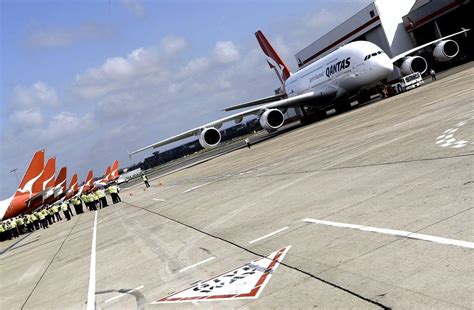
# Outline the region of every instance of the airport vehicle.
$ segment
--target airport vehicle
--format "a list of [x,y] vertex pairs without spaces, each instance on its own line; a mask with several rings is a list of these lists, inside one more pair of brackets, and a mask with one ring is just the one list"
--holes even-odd
[[27,202],[36,194],[43,190],[43,184],[44,156],[45,150],[40,150],[35,153],[18,188],[13,195],[9,198],[0,202],[0,219],[3,220],[11,218],[24,212],[27,208]]
[[397,93],[401,93],[412,89],[420,86],[425,83],[424,82],[422,77],[420,73],[417,72],[401,77],[397,83],[391,84],[391,86]]
[[229,107],[224,111],[229,111],[254,106],[255,107],[209,123],[150,145],[129,153],[130,157],[135,154],[151,148],[155,148],[193,136],[199,136],[199,141],[203,148],[211,148],[217,146],[221,140],[221,134],[219,130],[222,124],[230,121],[241,122],[244,117],[251,115],[257,116],[262,127],[268,131],[274,131],[281,127],[285,120],[283,111],[289,107],[304,106],[310,106],[318,108],[324,108],[346,95],[368,88],[385,79],[392,73],[394,64],[400,66],[400,70],[405,74],[417,72],[424,73],[427,69],[427,62],[423,57],[410,55],[430,45],[435,45],[433,55],[436,60],[443,61],[451,59],[459,53],[459,47],[456,42],[447,39],[470,30],[464,29],[458,32],[422,45],[394,57],[390,59],[377,45],[366,41],[355,41],[341,47],[295,73],[291,73],[289,68],[270,44],[261,31],[255,33],[258,42],[267,58],[267,63],[276,73],[281,83],[281,91],[277,95]]

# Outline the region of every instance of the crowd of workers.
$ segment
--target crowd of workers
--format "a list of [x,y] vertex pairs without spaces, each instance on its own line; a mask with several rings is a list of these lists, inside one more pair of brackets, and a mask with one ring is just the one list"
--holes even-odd
[[61,212],[68,221],[74,216],[72,209],[74,209],[76,215],[84,213],[84,204],[89,211],[94,211],[108,206],[108,202],[106,196],[106,191],[111,196],[113,204],[121,202],[118,185],[110,185],[106,190],[101,188],[81,194],[80,196],[75,196],[68,200],[50,205],[45,205],[40,209],[38,209],[31,213],[22,215],[0,222],[0,241],[9,240],[16,238],[23,234],[33,232],[34,230],[45,229],[51,225],[62,220]]

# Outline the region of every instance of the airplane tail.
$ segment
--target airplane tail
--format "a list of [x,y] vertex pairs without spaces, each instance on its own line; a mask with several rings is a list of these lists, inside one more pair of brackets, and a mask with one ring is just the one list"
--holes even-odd
[[42,178],[43,174],[44,162],[44,156],[45,152],[43,148],[43,150],[37,151],[34,155],[30,163],[20,184],[14,196],[24,193],[29,193],[30,197],[35,193],[42,191],[43,184],[43,180]]
[[79,191],[78,190],[78,178],[77,174],[74,174],[72,178],[71,179],[70,185],[70,189],[75,192]]
[[60,170],[60,171],[56,180],[55,186],[61,188],[61,192],[64,193],[66,192],[66,183],[67,171],[67,167],[62,167]]
[[106,170],[104,175],[103,180],[106,182],[110,179],[111,175],[111,168],[109,165]]
[[115,160],[112,166],[111,172],[111,176],[110,176],[109,180],[114,180],[118,178],[119,176],[118,169],[119,171],[119,161],[117,160]]
[[56,158],[52,156],[47,162],[44,168],[43,175],[43,185],[42,190],[45,190],[54,186],[55,184],[55,168]]
[[267,61],[271,69],[274,69],[283,86],[285,81],[290,77],[291,73],[290,69],[285,63],[266,38],[260,30],[255,33],[255,35],[260,46],[264,53],[267,57]]
[[93,185],[93,172],[94,171],[90,170],[87,175],[87,177],[85,183],[86,185],[91,186]]

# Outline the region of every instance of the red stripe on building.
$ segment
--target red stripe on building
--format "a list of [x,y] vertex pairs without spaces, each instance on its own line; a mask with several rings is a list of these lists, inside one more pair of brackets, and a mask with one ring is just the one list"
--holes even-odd
[[375,16],[374,18],[347,34],[328,46],[302,62],[302,64],[305,64],[311,61],[328,50],[339,44],[355,34],[366,28],[377,21],[380,20],[380,16]]

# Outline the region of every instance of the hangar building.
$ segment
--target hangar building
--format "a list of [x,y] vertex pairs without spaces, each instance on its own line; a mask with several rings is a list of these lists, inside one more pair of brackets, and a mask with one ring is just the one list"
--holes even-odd
[[[472,20],[469,14],[473,12],[471,0],[375,0],[348,19],[300,51],[295,55],[299,68],[303,67],[328,54],[345,44],[358,40],[370,41],[379,46],[391,57],[395,56],[410,49],[422,44],[461,30],[461,27],[472,29]],[[460,35],[453,38],[459,45],[460,51],[456,58],[446,64],[433,63],[432,57],[425,57],[429,66],[439,70],[447,66],[452,66],[458,62],[465,62],[472,59],[473,51],[466,36]],[[401,74],[397,68],[391,79],[398,78]],[[467,34],[472,37],[473,30]]]

